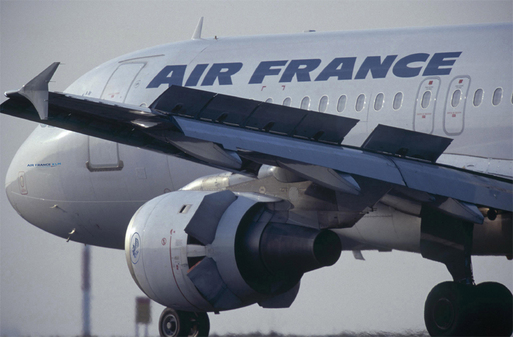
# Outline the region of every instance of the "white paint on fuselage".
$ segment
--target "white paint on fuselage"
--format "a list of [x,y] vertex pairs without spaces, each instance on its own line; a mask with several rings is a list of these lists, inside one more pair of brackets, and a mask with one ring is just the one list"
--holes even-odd
[[[10,166],[6,178],[6,189],[9,200],[18,213],[28,221],[38,227],[58,236],[89,244],[117,248],[123,248],[126,227],[131,217],[142,204],[158,195],[180,188],[195,178],[211,173],[213,169],[180,159],[124,145],[119,144],[119,155],[125,166],[120,171],[89,171],[86,165],[89,158],[88,148],[89,144],[87,136],[52,127],[40,126],[35,130],[19,149]],[[23,188],[20,187],[20,179],[23,179]]]
[[[165,83],[156,88],[146,88],[149,84],[164,67],[171,65],[187,65],[183,85],[198,64],[209,64],[194,88],[264,101],[271,97],[275,104],[281,104],[287,97],[291,98],[291,105],[298,108],[302,99],[308,96],[310,100],[309,109],[317,111],[321,97],[328,96],[327,113],[341,115],[361,120],[346,137],[343,144],[359,147],[378,123],[413,130],[417,102],[424,90],[420,87],[427,78],[436,78],[440,82],[431,99],[430,107],[435,106],[433,121],[433,134],[454,139],[446,153],[475,157],[513,160],[513,87],[511,55],[513,50],[510,25],[489,25],[341,32],[228,38],[207,40],[194,40],[160,46],[132,53],[112,60],[86,74],[68,88],[67,92],[99,98],[107,82],[118,66],[129,63],[146,64],[134,79],[124,103],[149,105],[169,87]],[[388,55],[398,55],[395,62],[404,56],[419,53],[426,53],[433,56],[436,52],[462,52],[452,66],[442,66],[452,70],[449,75],[422,76],[424,70],[429,62],[412,62],[408,67],[421,68],[418,76],[403,78],[393,75],[393,64],[385,78],[374,78],[369,71],[365,79],[353,79],[367,56],[380,56],[382,61]],[[300,60],[304,59],[320,59],[322,64],[310,72],[310,81],[299,82],[295,77],[289,82],[278,82],[286,66],[272,68],[281,70],[278,74],[265,76],[261,84],[248,84],[254,71],[262,61],[277,60]],[[338,57],[356,57],[351,80],[342,80],[332,77],[325,81],[314,81],[316,77],[329,62]],[[232,76],[233,85],[220,85],[217,80],[211,85],[200,85],[213,63],[242,62],[242,69]],[[456,85],[454,79],[465,79],[468,83],[467,95],[463,95],[457,108],[461,110],[457,117],[446,115]],[[461,133],[452,135],[444,120],[461,117]],[[479,88],[484,91],[482,103],[478,107],[473,104],[474,95]],[[375,97],[381,93],[385,96],[383,107],[378,111],[374,109]],[[492,104],[492,95],[498,87],[502,89],[501,103],[497,105]],[[337,112],[337,102],[341,95],[347,95],[346,108],[341,112]],[[393,99],[397,93],[402,93],[402,103],[399,109],[393,109]],[[356,111],[356,100],[361,94],[365,94],[365,103],[361,111]]]
[[[143,64],[134,77],[126,80],[132,83],[121,100],[128,104],[149,106],[168,86],[147,89],[148,85],[163,68],[169,65],[187,65],[184,82],[197,64],[242,62],[244,67],[232,77],[233,84],[200,86],[209,68],[203,73],[195,88],[263,101],[270,98],[279,105],[289,96],[293,106],[298,108],[303,97],[310,97],[310,110],[316,110],[322,95],[329,98],[326,113],[343,115],[361,120],[343,141],[345,145],[360,146],[377,124],[385,124],[409,130],[414,128],[414,112],[425,76],[402,78],[394,76],[391,69],[385,78],[374,79],[370,72],[365,79],[313,81],[329,62],[338,57],[357,57],[352,78],[367,56],[399,55],[397,59],[409,54],[461,51],[449,75],[437,76],[439,83],[431,104],[436,104],[433,119],[433,134],[455,139],[440,161],[460,167],[461,160],[455,161],[454,156],[465,161],[465,169],[479,168],[483,158],[494,163],[500,162],[505,169],[483,172],[510,176],[513,153],[512,93],[513,89],[511,54],[512,50],[511,25],[452,27],[302,34],[185,41],[156,47],[126,55],[105,63],[83,76],[68,88],[65,92],[97,98],[110,96],[104,89],[112,75],[120,65],[132,63]],[[169,190],[174,190],[199,177],[216,171],[178,159],[141,149],[119,145],[119,156],[125,165],[121,171],[90,172],[85,164],[89,157],[87,137],[54,128],[37,128],[20,149],[12,163],[6,181],[7,193],[12,204],[25,219],[37,226],[65,238],[75,228],[71,240],[104,246],[122,248],[126,226],[136,209],[144,202]],[[321,65],[310,73],[311,81],[299,82],[295,78],[285,84],[278,81],[285,68],[281,67],[278,75],[266,76],[261,84],[248,84],[249,79],[261,61],[321,59]],[[452,95],[451,83],[460,76],[469,79],[467,95],[460,102],[464,114],[462,132],[456,135],[447,135],[444,116]],[[477,89],[484,89],[484,101],[477,107],[473,105],[473,96]],[[492,105],[492,92],[501,87],[504,95],[500,104]],[[384,106],[378,111],[374,109],[374,101],[379,92],[384,95]],[[342,94],[347,96],[345,111],[337,112],[337,101]],[[394,96],[400,92],[403,96],[401,107],[395,110],[392,105]],[[360,94],[365,94],[365,103],[361,111],[356,110],[356,100]],[[413,250],[411,243],[397,244],[398,249]],[[61,163],[54,167],[26,165],[38,163]],[[20,171],[23,176],[27,194],[20,189]],[[427,62],[415,62],[410,67],[426,67]]]

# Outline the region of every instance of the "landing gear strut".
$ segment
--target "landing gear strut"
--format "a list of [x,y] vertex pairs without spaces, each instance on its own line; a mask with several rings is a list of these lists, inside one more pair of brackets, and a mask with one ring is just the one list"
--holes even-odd
[[452,218],[443,214],[423,209],[421,231],[421,254],[426,258],[444,263],[447,267],[452,276],[454,281],[441,283],[433,288],[426,299],[424,317],[427,330],[431,336],[511,336],[513,329],[513,297],[510,291],[501,284],[493,282],[486,282],[475,286],[471,261],[473,224]]
[[170,308],[165,308],[162,313],[159,320],[159,332],[161,337],[203,337],[208,336],[210,327],[209,319],[207,313],[201,312],[197,313],[193,312],[176,311]]

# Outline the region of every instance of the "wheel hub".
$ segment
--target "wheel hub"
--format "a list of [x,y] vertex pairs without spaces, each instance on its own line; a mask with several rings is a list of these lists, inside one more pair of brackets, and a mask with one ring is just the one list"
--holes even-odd
[[166,335],[171,336],[175,336],[177,332],[177,325],[176,318],[173,316],[168,316],[164,321],[164,331]]
[[454,322],[455,316],[455,311],[453,305],[449,299],[445,298],[440,298],[436,303],[434,307],[433,314],[433,318],[436,325],[439,329],[443,330],[447,330],[451,327]]

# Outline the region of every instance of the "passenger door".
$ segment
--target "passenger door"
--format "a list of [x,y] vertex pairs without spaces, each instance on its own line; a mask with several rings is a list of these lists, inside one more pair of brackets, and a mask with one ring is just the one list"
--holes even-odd
[[[115,171],[122,170],[124,165],[119,156],[118,144],[114,142],[92,137],[89,137],[88,143],[89,151],[89,157],[86,165],[90,172],[101,171]],[[106,85],[101,96],[101,99],[123,103],[124,102],[135,79],[141,70],[146,65],[142,61],[135,63],[124,63],[118,66],[118,67],[111,76]]]

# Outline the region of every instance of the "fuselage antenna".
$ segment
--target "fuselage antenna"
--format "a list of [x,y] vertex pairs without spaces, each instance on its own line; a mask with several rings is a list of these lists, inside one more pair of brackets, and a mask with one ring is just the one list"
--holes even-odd
[[192,37],[193,40],[201,39],[201,35],[203,23],[203,17],[201,17],[199,21]]

